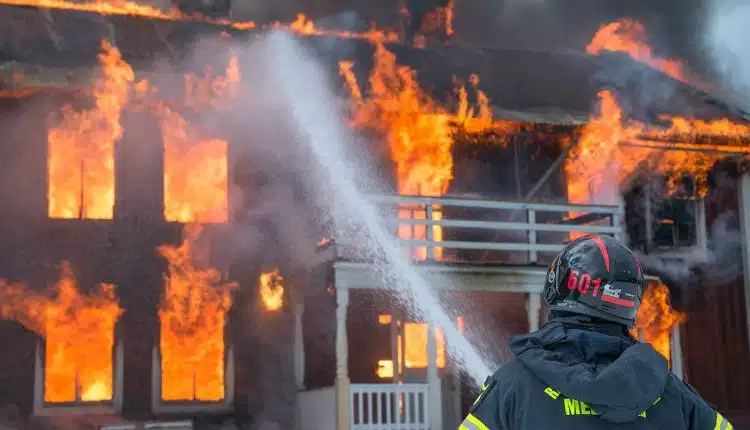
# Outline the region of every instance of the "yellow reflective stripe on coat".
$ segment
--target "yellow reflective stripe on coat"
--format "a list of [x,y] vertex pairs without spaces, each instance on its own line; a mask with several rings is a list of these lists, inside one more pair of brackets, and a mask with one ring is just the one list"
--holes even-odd
[[489,428],[477,418],[477,417],[470,413],[462,423],[459,427],[459,430],[489,430]]
[[475,405],[479,402],[489,386],[487,384],[483,384],[481,388],[480,394],[478,395],[473,404],[474,405]]
[[733,430],[733,427],[729,421],[724,418],[721,414],[717,413],[716,418],[716,423],[714,429],[715,430]]

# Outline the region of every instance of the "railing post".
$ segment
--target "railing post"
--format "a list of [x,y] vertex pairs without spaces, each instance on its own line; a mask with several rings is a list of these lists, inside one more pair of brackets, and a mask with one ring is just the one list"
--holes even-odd
[[536,222],[536,211],[529,209],[527,218],[530,229],[528,231],[528,238],[531,249],[529,252],[529,264],[536,264],[538,260],[538,257],[536,249],[537,239],[537,232],[535,228]]
[[432,204],[425,204],[425,220],[426,230],[425,237],[427,244],[426,253],[427,251],[427,260],[435,260],[435,252],[433,232],[433,226],[431,223],[433,220],[433,208]]
[[294,333],[294,369],[296,386],[298,390],[305,390],[305,360],[304,337],[303,323],[304,305],[304,298],[301,294],[296,297],[294,305],[295,328]]
[[698,199],[694,202],[696,202],[696,244],[698,248],[702,250],[706,250],[708,245],[708,235],[706,218],[705,205],[705,199]]
[[336,358],[336,368],[335,379],[337,430],[348,430],[351,424],[350,409],[351,394],[350,385],[350,379],[348,373],[348,354],[347,321],[347,314],[349,302],[349,290],[345,288],[335,288],[337,305],[336,310],[336,342],[335,346]]
[[429,430],[442,430],[443,419],[442,412],[442,387],[437,365],[437,341],[436,343],[437,327],[430,323],[428,330],[427,353],[428,360],[427,377],[427,395],[426,399],[427,407],[427,422]]
[[618,239],[623,240],[624,238],[624,230],[622,224],[622,216],[624,213],[624,207],[622,203],[620,203],[615,210],[611,218],[611,226],[618,229],[614,236]]
[[748,333],[750,336],[750,172],[745,172],[741,177],[739,184],[739,196],[740,219],[739,221],[742,238],[741,236],[743,263],[743,280],[744,286],[746,322],[748,329]]
[[671,369],[674,374],[681,379],[684,379],[684,367],[680,331],[680,324],[674,324],[670,338],[670,359]]
[[539,330],[540,323],[541,297],[541,293],[528,293],[526,306],[528,323],[529,328],[529,332],[534,332]]

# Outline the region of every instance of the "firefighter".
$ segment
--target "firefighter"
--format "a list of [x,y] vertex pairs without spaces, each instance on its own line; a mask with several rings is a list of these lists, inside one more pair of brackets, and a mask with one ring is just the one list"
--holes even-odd
[[510,348],[515,357],[486,381],[459,430],[507,430],[650,429],[733,430],[729,421],[714,409],[691,387],[669,371],[667,361],[651,345],[637,342],[630,334],[643,295],[644,285],[642,269],[636,256],[618,240],[609,236],[589,235],[577,239],[568,244],[548,268],[543,294],[544,300],[551,312],[549,322],[536,332],[511,338]]

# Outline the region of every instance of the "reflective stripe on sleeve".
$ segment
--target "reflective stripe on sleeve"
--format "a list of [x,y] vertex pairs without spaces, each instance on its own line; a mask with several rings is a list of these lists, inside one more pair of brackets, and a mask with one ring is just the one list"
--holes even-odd
[[488,430],[490,429],[475,416],[473,414],[469,414],[459,427],[459,430]]
[[733,430],[733,427],[729,421],[724,418],[721,414],[717,413],[716,416],[716,423],[714,429],[715,430]]

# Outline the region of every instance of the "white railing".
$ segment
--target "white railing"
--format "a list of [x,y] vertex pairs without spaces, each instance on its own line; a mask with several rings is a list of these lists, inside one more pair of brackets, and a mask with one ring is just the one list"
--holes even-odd
[[[597,233],[620,236],[623,232],[622,221],[624,217],[623,207],[617,206],[532,203],[461,198],[440,198],[397,196],[380,196],[372,199],[384,209],[383,222],[399,236],[401,245],[412,250],[422,250],[411,255],[422,254],[422,260],[465,260],[457,254],[469,251],[475,254],[471,259],[477,259],[476,250],[485,257],[491,252],[505,252],[524,253],[526,257],[525,263],[538,263],[538,253],[558,253],[571,233]],[[359,242],[355,232],[338,232],[335,240],[340,257],[346,257]],[[454,255],[444,255],[446,250]]]
[[428,419],[428,384],[351,384],[350,411],[350,430],[429,430]]

